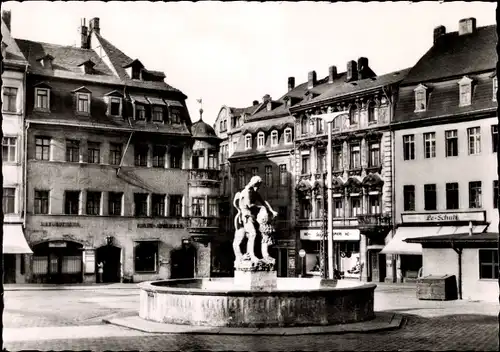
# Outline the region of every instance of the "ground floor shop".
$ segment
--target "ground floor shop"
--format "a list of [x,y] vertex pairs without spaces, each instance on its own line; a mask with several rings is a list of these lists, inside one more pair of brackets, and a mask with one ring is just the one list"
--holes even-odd
[[488,226],[485,220],[485,211],[469,211],[465,212],[422,213],[402,214],[402,223],[387,236],[387,242],[380,253],[386,255],[386,270],[387,274],[386,281],[391,282],[409,282],[416,281],[418,277],[422,275],[423,266],[422,247],[419,243],[408,242],[405,240],[420,237],[432,237],[465,233],[479,234],[485,232]]
[[26,240],[22,223],[7,223],[3,225],[3,249],[2,253],[3,265],[3,283],[26,283],[26,272],[29,256],[32,252],[31,248]]
[[188,232],[181,219],[156,219],[75,217],[71,219],[61,216],[33,216],[27,221],[26,234],[34,253],[29,256],[25,275],[28,281],[41,283],[116,282],[138,282],[148,280],[175,278],[209,277],[211,269],[211,241],[196,242],[196,236]]

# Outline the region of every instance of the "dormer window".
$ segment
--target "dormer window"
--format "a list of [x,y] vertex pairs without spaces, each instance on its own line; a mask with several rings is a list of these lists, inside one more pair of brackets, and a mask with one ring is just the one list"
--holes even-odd
[[83,73],[86,74],[91,74],[94,72],[94,68],[95,64],[93,61],[89,60],[88,60],[77,66],[81,67]]
[[145,121],[146,119],[146,115],[145,106],[142,104],[136,104],[135,109],[135,119],[139,121]]
[[459,102],[459,106],[467,106],[471,105],[472,81],[469,77],[465,76],[458,82],[459,86],[460,95]]
[[136,59],[124,66],[123,66],[125,69],[128,75],[131,79],[137,79],[137,80],[141,79],[141,73],[144,68],[144,65],[138,60]]
[[271,132],[271,146],[277,146],[279,142],[278,135],[278,131],[275,131],[275,130]]
[[35,85],[35,100],[34,109],[40,111],[50,111],[50,87],[46,84],[43,83]]
[[152,109],[152,121],[155,122],[162,122],[164,121],[163,116],[163,108],[160,106],[153,106]]
[[264,132],[259,132],[257,136],[257,148],[263,148],[265,145],[265,136]]
[[268,102],[266,107],[267,111],[271,111],[272,109],[272,102],[268,101],[270,102]]
[[495,76],[493,79],[493,101],[497,101],[497,87],[498,83],[497,81],[497,77]]
[[172,109],[171,107],[170,112],[170,119],[171,123],[176,124],[180,124],[181,122],[180,114],[180,110],[178,109]]
[[415,112],[426,111],[427,107],[427,87],[421,84],[414,89],[415,95]]
[[292,133],[292,129],[289,127],[284,130],[284,142],[285,144],[289,144],[293,143]]
[[54,57],[49,54],[48,54],[44,56],[38,59],[37,59],[44,68],[48,69],[52,69],[52,62],[54,58]]
[[84,115],[90,114],[91,104],[91,91],[84,87],[82,87],[75,90],[72,92],[76,94],[76,112],[79,114],[86,114]]
[[251,134],[247,134],[246,136],[245,134],[245,150],[253,149],[252,148],[252,136]]
[[115,90],[105,95],[105,100],[107,101],[108,107],[107,111],[107,115],[112,116],[122,116],[122,104],[123,98],[122,100],[123,95],[119,92]]

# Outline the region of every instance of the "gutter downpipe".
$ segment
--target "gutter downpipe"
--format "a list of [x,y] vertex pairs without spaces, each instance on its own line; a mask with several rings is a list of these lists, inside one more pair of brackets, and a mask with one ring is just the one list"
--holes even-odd
[[452,249],[458,254],[458,289],[459,299],[462,300],[462,248],[458,248],[456,247],[454,242],[452,240],[451,245]]
[[23,135],[24,153],[23,186],[23,229],[27,228],[26,227],[27,207],[27,171],[28,167],[27,162],[28,162],[27,151],[27,143],[28,131],[30,124],[28,121],[25,125],[26,115],[26,102],[27,90],[26,86],[27,78],[26,78],[28,70],[28,63],[26,63],[25,69],[23,77],[23,110],[22,117]]
[[[392,204],[391,208],[392,232],[392,237],[394,237],[396,230],[396,205],[395,188],[396,190],[395,182],[396,178],[395,177],[395,165],[396,167],[395,160],[395,131],[390,125],[391,149],[391,179],[392,183],[391,190],[391,196]],[[397,282],[397,274],[396,261],[393,255],[391,255],[393,282]],[[390,116],[394,117],[394,113],[395,114],[393,105],[391,102],[390,107],[391,111]],[[387,259],[386,264],[387,266]]]

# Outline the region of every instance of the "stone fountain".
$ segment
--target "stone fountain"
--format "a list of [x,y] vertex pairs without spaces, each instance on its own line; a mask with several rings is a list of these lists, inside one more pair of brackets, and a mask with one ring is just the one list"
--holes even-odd
[[[235,254],[235,273],[233,278],[175,279],[140,283],[140,305],[139,316],[143,319],[161,323],[221,327],[305,326],[343,324],[369,320],[374,318],[374,292],[376,285],[356,282],[302,278],[278,278],[274,266],[276,261],[268,253],[269,246],[273,244],[273,220],[277,215],[267,201],[262,200],[258,192],[261,181],[260,177],[254,176],[246,187],[235,196],[233,203],[238,212],[234,219],[236,231],[233,246]],[[247,240],[245,253],[240,250],[245,237]],[[260,241],[260,246],[255,245],[256,240]]]

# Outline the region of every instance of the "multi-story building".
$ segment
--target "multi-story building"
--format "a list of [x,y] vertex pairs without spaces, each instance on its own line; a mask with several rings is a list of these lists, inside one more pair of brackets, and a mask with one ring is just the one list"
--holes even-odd
[[[396,258],[394,272],[393,280],[402,281],[415,278],[421,268],[423,276],[453,274],[458,277],[457,254],[451,249],[424,249],[423,257],[421,244],[403,242],[410,237],[448,235],[442,240],[449,244],[454,234],[469,233],[469,228],[473,233],[498,232],[498,196],[497,153],[498,143],[496,53],[496,26],[477,27],[474,17],[459,21],[458,31],[447,33],[444,26],[435,28],[433,45],[411,70],[401,83],[393,126],[394,134],[395,219],[397,228],[383,252]],[[464,256],[464,280],[468,280],[469,295],[481,292],[496,292],[494,279],[498,278],[498,256],[493,248],[482,248],[476,244],[474,249]],[[489,236],[489,241],[496,241],[495,236]],[[493,270],[482,270],[489,265]]]
[[87,28],[84,19],[80,28],[80,47],[73,47],[16,39],[17,43],[30,65],[26,85],[26,111],[27,207],[26,236],[34,252],[27,273],[32,282],[96,282],[96,267],[102,262],[104,269],[103,280],[109,282],[124,280],[140,281],[159,278],[205,276],[210,274],[210,242],[217,229],[217,195],[219,186],[217,166],[218,140],[212,128],[202,121],[192,124],[185,103],[186,96],[182,92],[166,83],[164,73],[147,69],[139,60],[130,58],[101,35],[99,18],[92,18]]
[[3,205],[4,221],[3,230],[4,236],[3,247],[4,283],[22,283],[25,279],[24,275],[26,270],[27,258],[26,254],[32,253],[26,241],[23,230],[24,208],[23,195],[25,191],[23,184],[24,163],[22,151],[25,139],[23,133],[23,122],[25,110],[24,106],[25,92],[24,85],[27,66],[27,62],[11,34],[11,11],[3,11],[1,23],[2,41],[2,120],[2,161],[3,183]]
[[[389,128],[397,95],[397,86],[409,70],[403,70],[379,76],[370,69],[367,57],[348,62],[346,72],[338,73],[335,66],[329,67],[329,76],[317,82],[315,72],[310,72],[307,88],[307,99],[290,109],[295,118],[296,132],[294,159],[296,174],[296,189],[295,206],[298,214],[295,225],[297,244],[307,253],[301,271],[307,274],[319,275],[322,259],[319,253],[327,253],[326,247],[321,251],[327,229],[327,173],[332,172],[333,254],[333,265],[347,277],[356,277],[370,281],[384,281],[386,274],[386,260],[380,253],[391,225],[392,207],[392,140]],[[321,115],[333,112],[345,112],[332,121],[332,170],[327,170],[328,127]]]

